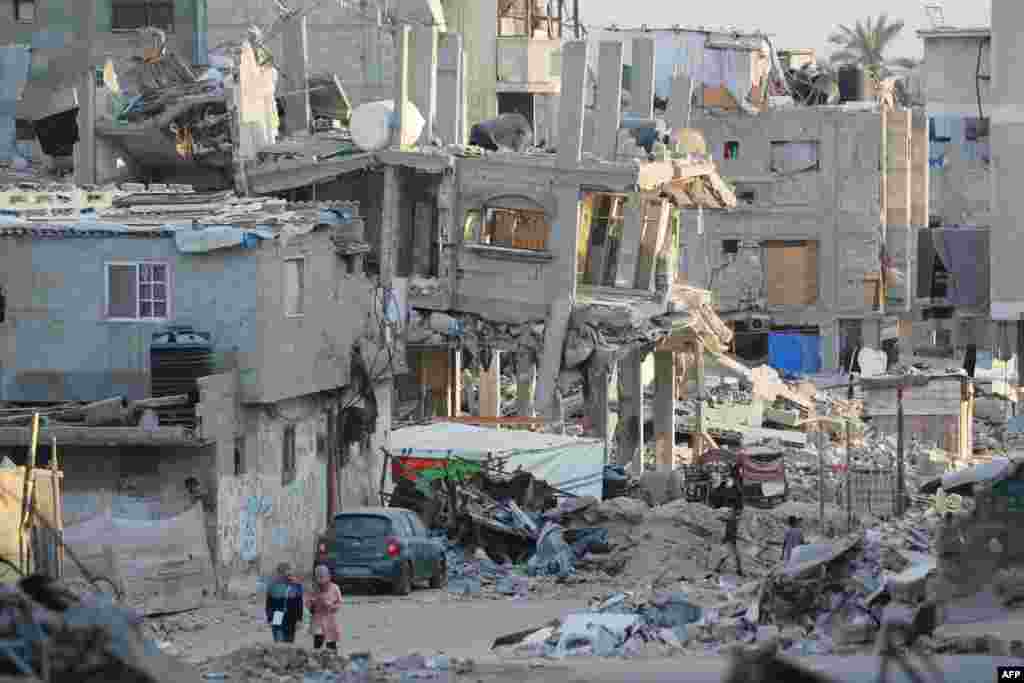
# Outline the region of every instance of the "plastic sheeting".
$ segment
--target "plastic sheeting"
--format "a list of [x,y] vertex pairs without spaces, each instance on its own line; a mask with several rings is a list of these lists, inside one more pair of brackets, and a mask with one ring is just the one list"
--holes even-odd
[[769,335],[769,365],[781,372],[796,375],[806,375],[818,373],[821,368],[821,339],[817,336],[800,334],[773,333]]
[[934,248],[947,272],[952,276],[949,280],[947,298],[953,306],[979,306],[988,304],[990,285],[990,252],[989,229],[959,228],[931,229],[931,237]]
[[605,446],[604,441],[517,431],[504,431],[454,423],[439,422],[431,425],[406,427],[392,432],[388,450],[394,456],[444,459],[456,457],[472,461],[482,461],[488,457],[503,458],[506,462],[506,471],[512,472],[519,468],[557,488],[581,496],[591,496],[602,499]]
[[552,576],[565,577],[575,573],[573,551],[564,539],[564,529],[558,525],[549,522],[544,528],[537,543],[536,553],[530,557],[527,567],[530,576]]
[[27,46],[9,45],[0,47],[0,161],[9,161],[16,153],[16,115],[17,103],[21,97],[28,79],[31,62],[31,54]]
[[252,248],[257,246],[261,240],[275,238],[274,233],[266,230],[247,230],[229,225],[217,225],[205,226],[200,229],[194,229],[190,226],[164,226],[168,229],[175,230],[175,242],[179,251],[183,253],[205,253],[220,249],[242,246],[246,248]]

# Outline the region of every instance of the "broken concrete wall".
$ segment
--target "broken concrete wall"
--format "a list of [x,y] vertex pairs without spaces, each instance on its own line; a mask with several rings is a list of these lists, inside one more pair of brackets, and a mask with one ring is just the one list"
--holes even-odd
[[[321,3],[308,12],[308,43],[309,67],[311,72],[331,72],[339,76],[354,107],[369,101],[392,98],[396,51],[389,32],[379,28],[372,17],[368,19],[359,7],[344,7],[339,3]],[[253,0],[244,4],[219,1],[208,2],[209,45],[213,46],[239,38],[252,25],[267,27],[280,15],[277,3],[272,0]],[[279,34],[269,40],[267,46],[280,59],[282,55],[281,39]]]
[[925,58],[921,66],[924,85],[924,93],[932,128],[929,156],[930,176],[930,215],[941,218],[944,224],[988,225],[991,219],[992,191],[988,139],[968,140],[965,121],[988,115],[993,104],[990,80],[977,80],[980,50],[982,76],[991,75],[989,29],[980,29],[963,35],[927,35],[924,42]]
[[[756,117],[735,115],[696,118],[693,125],[705,135],[709,151],[719,163],[722,175],[735,184],[741,203],[735,211],[704,211],[701,235],[697,211],[686,211],[682,220],[689,281],[696,286],[713,288],[719,310],[728,311],[749,303],[751,289],[760,287],[755,299],[763,303],[777,325],[817,325],[823,329],[825,368],[835,368],[837,347],[833,338],[836,316],[861,317],[869,309],[865,302],[865,275],[878,269],[881,201],[880,157],[881,115],[877,112],[856,111],[835,107],[770,110]],[[772,306],[767,303],[767,265],[757,246],[766,241],[817,241],[817,300],[813,306]],[[739,254],[727,255],[724,240],[739,241]]]
[[54,401],[67,400],[98,400],[121,394],[133,400],[149,396],[150,347],[153,333],[162,328],[149,321],[110,320],[106,314],[106,263],[165,263],[169,270],[169,311],[167,324],[193,326],[196,330],[211,333],[216,367],[224,365],[229,357],[247,368],[248,354],[256,348],[255,319],[257,261],[252,252],[238,249],[198,255],[179,254],[171,237],[131,239],[116,237],[90,237],[82,239],[41,239],[4,237],[0,243],[0,285],[6,292],[6,320],[0,328],[0,385],[0,400]]
[[[346,274],[341,257],[336,254],[330,239],[331,231],[322,229],[264,246],[259,253],[259,278],[245,287],[257,290],[258,322],[254,331],[259,340],[258,363],[253,371],[242,373],[242,388],[247,400],[270,402],[334,389],[349,383],[352,352],[355,342],[379,338],[382,312],[374,283],[364,273]],[[285,282],[288,260],[303,260],[301,313],[287,313],[285,297]]]
[[[462,217],[456,224],[457,240],[461,241],[458,262],[462,276],[458,281],[457,308],[462,311],[486,316],[491,319],[519,323],[538,318],[546,318],[550,302],[548,283],[555,260],[550,251],[553,229],[556,222],[556,203],[551,185],[556,173],[553,168],[529,163],[529,159],[500,163],[460,159],[458,174],[458,203],[456,215]],[[481,212],[490,202],[509,201],[545,212],[549,229],[547,250],[533,251],[495,248],[478,242],[478,235],[465,236],[463,229],[468,212]]]

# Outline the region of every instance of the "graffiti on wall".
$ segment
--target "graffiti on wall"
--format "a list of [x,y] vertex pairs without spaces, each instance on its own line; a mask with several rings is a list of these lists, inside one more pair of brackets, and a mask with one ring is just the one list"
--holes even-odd
[[268,514],[271,510],[271,501],[265,496],[255,495],[249,497],[244,507],[240,527],[240,555],[243,560],[249,562],[256,560],[258,556],[258,549],[257,528],[259,517]]

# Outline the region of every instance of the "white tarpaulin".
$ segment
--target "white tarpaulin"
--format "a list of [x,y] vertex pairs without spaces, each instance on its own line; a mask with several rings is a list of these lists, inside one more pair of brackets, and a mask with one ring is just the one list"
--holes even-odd
[[578,495],[593,496],[601,500],[605,451],[604,441],[514,430],[501,430],[454,423],[439,422],[429,425],[406,427],[392,432],[389,443],[389,451],[392,456],[445,459],[453,457],[479,462],[489,456],[505,459],[507,473],[521,468],[554,487]]

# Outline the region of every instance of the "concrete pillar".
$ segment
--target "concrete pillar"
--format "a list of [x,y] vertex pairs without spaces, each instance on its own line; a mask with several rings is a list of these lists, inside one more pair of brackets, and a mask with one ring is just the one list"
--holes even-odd
[[448,417],[459,417],[462,413],[462,403],[461,399],[462,395],[463,380],[462,373],[462,353],[460,348],[448,349]]
[[454,174],[445,174],[439,185],[437,197],[437,216],[438,228],[436,237],[437,241],[438,265],[437,277],[445,287],[446,308],[452,308],[452,295],[455,290],[457,269],[456,264],[457,251],[446,247],[451,241],[456,229],[454,215],[456,191]]
[[881,350],[881,342],[882,320],[877,317],[871,317],[862,319],[862,345],[878,350]]
[[991,92],[994,105],[989,110],[991,125],[991,175],[993,190],[991,244],[991,315],[993,319],[1017,321],[1024,312],[1024,297],[1020,285],[1020,265],[1024,251],[1024,239],[1019,239],[1022,229],[1019,218],[1024,214],[1024,194],[1020,189],[1020,180],[1024,175],[1024,161],[1019,152],[1024,144],[1024,83],[1020,80],[1019,38],[1024,28],[1024,4],[1013,0],[993,0],[991,6]]
[[562,361],[564,344],[573,307],[573,300],[571,294],[563,294],[552,303],[547,321],[542,354],[540,358],[536,386],[535,403],[538,414],[551,417],[556,420],[561,419],[559,405],[555,398]]
[[599,158],[614,161],[616,157],[618,131],[621,120],[621,102],[623,54],[623,44],[619,41],[601,41],[599,50],[598,96],[597,121],[593,150]]
[[429,145],[435,134],[437,103],[438,69],[438,30],[432,25],[417,25],[413,30],[412,38],[414,46],[412,51],[414,62],[411,66],[414,71],[412,100],[417,107],[426,122],[419,141],[419,145]]
[[517,358],[517,412],[520,417],[534,417],[535,413],[534,404],[534,394],[536,379],[536,361],[533,353],[529,351],[519,351]]
[[692,98],[692,80],[684,73],[678,73],[673,76],[667,115],[667,126],[673,129],[686,127],[690,119],[690,114]]
[[396,68],[394,84],[394,99],[397,124],[394,131],[393,146],[401,146],[406,123],[406,106],[411,97],[409,78],[410,44],[411,28],[407,25],[402,25],[396,29],[395,37],[396,45]]
[[[555,392],[562,362],[562,353],[576,292],[578,222],[579,218],[579,185],[563,184],[555,187],[556,214],[552,229],[551,248],[554,258],[546,283],[548,293],[553,299],[545,331],[545,336],[536,389],[536,407],[541,414],[550,414],[556,409]],[[574,41],[563,44],[559,144],[556,162],[559,169],[576,170],[581,159],[586,65],[586,42]]]
[[694,346],[694,356],[696,375],[697,408],[695,437],[692,444],[692,457],[695,462],[701,462],[704,449],[704,441],[705,421],[704,417],[705,397],[705,347],[699,340]]
[[309,58],[308,53],[308,38],[307,15],[301,14],[289,20],[283,28],[282,37],[283,84],[279,86],[288,94],[285,98],[285,116],[284,123],[286,134],[290,135],[311,130],[312,118],[308,88]]
[[644,448],[644,428],[643,393],[644,389],[642,372],[643,354],[639,351],[633,351],[619,361],[619,427],[617,435],[617,463],[624,465],[632,462],[632,471],[636,474],[642,471],[642,456]]
[[462,107],[463,71],[463,43],[461,35],[454,33],[445,33],[440,36],[438,51],[437,85],[435,133],[445,144],[463,144],[464,138],[463,111]]
[[655,360],[654,432],[656,460],[658,468],[671,467],[675,434],[675,407],[676,363],[675,353],[670,351],[656,351],[654,355]]
[[75,81],[78,97],[79,112],[78,116],[79,140],[74,149],[74,180],[77,185],[95,184],[97,179],[96,120],[97,112],[95,67],[93,60],[93,51],[96,44],[97,22],[97,1],[76,3],[71,11],[78,26],[74,55],[82,60],[77,66],[82,69]]
[[397,251],[396,242],[401,220],[399,184],[397,167],[387,165],[384,169],[384,183],[381,207],[380,264],[380,276],[381,286],[390,286],[395,273]]
[[652,119],[654,111],[653,105],[656,57],[654,40],[650,38],[634,38],[632,42],[631,102],[631,113],[642,118]]
[[433,250],[434,220],[435,204],[423,201],[415,204],[413,213],[414,233],[413,256],[413,270],[415,274],[425,277],[431,276]]
[[558,167],[564,169],[575,169],[580,162],[582,150],[586,71],[586,43],[582,41],[572,41],[562,45],[562,61],[559,138],[557,160]]
[[604,351],[596,351],[586,366],[587,375],[585,385],[587,389],[585,410],[588,418],[588,436],[601,439],[605,442],[606,450],[609,436],[609,386],[611,363],[611,354]]
[[481,367],[480,374],[479,399],[479,416],[484,417],[501,417],[501,411],[501,351],[492,351],[490,366],[486,368]]

